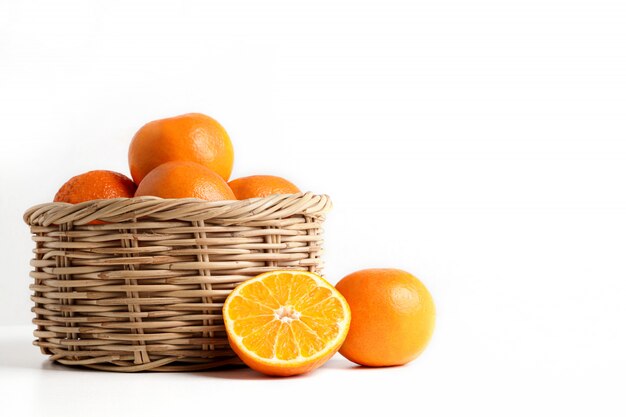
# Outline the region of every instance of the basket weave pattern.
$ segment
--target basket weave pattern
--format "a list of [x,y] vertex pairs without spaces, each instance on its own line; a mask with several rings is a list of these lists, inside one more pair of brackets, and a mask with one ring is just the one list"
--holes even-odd
[[201,370],[240,362],[229,347],[223,324],[221,309],[225,298],[236,285],[260,273],[276,269],[298,269],[321,273],[321,225],[332,204],[327,196],[304,193],[241,201],[209,202],[192,199],[162,199],[147,197],[93,201],[79,204],[51,203],[34,206],[23,215],[30,228],[36,245],[31,274],[36,330],[34,343],[53,360],[66,365],[80,365],[97,369],[128,372]]

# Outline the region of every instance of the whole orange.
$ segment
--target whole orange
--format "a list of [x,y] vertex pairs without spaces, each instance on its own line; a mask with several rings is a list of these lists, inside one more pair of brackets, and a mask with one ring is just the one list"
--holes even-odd
[[228,184],[234,193],[237,199],[241,200],[250,198],[265,197],[276,194],[292,194],[301,192],[296,185],[281,177],[268,175],[255,175],[231,180]]
[[210,117],[199,113],[190,113],[179,116],[152,121],[140,128],[131,141],[128,156],[130,171],[135,182],[139,184],[148,173],[161,164],[172,161],[190,161],[199,163],[211,169],[221,176],[225,181],[229,180],[233,165],[234,155],[232,143],[226,131],[217,121]]
[[73,177],[63,184],[54,197],[54,202],[65,202],[75,204],[87,201],[99,199],[126,198],[133,197],[137,187],[133,181],[124,175],[116,172],[105,170],[94,170]]
[[161,165],[150,172],[138,186],[135,196],[155,196],[163,198],[197,198],[211,201],[232,200],[236,199],[228,185],[219,175],[206,167],[195,162],[183,161],[173,161]]
[[407,272],[397,269],[365,269],[346,276],[335,287],[346,298],[352,313],[352,320],[348,335],[340,350],[341,354],[352,362],[367,366],[392,366],[405,364],[414,359],[424,350],[433,333],[435,321],[435,308],[431,295],[424,285],[415,277]]

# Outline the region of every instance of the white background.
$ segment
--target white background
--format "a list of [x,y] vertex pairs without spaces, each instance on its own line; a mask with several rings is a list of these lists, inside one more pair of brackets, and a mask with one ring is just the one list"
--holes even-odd
[[[152,414],[252,412],[290,415],[365,413],[416,415],[624,415],[626,378],[626,2],[605,0],[435,1],[102,1],[0,1],[0,219],[1,235],[0,320],[0,330],[0,404],[15,414],[77,415],[151,410]],[[351,271],[367,267],[398,267],[416,274],[430,289],[438,307],[437,330],[428,350],[407,367],[375,370],[354,369],[341,356],[310,376],[289,380],[259,379],[252,371],[167,375],[123,375],[74,371],[48,364],[31,342],[28,264],[32,245],[21,215],[32,204],[50,201],[66,178],[95,168],[128,172],[126,157],[130,137],[146,121],[193,111],[209,114],[224,124],[234,142],[236,159],[233,177],[262,173],[286,176],[305,190],[329,194],[336,205],[326,224],[326,277],[333,283]]]

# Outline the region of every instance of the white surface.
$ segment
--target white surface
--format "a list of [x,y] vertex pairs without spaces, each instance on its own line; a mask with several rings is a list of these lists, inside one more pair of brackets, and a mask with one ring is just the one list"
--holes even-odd
[[[258,173],[281,174],[306,189],[329,194],[336,205],[326,224],[326,277],[332,282],[359,268],[385,266],[403,268],[419,276],[432,291],[439,312],[435,338],[424,356],[409,367],[389,370],[352,370],[341,360],[307,378],[263,381],[243,379],[247,372],[192,375],[118,375],[74,372],[47,365],[30,340],[31,326],[1,345],[0,395],[4,406],[21,415],[55,406],[58,415],[151,407],[162,413],[176,405],[209,415],[217,402],[251,410],[264,393],[265,410],[298,403],[310,413],[334,399],[344,408],[388,414],[404,408],[421,415],[625,415],[626,407],[622,398],[626,368],[626,194],[623,187],[626,176],[626,2],[605,0],[379,1],[243,2],[4,1],[0,0],[0,213],[2,272],[0,283],[0,325],[27,325],[30,320],[28,264],[32,244],[20,214],[32,204],[49,201],[66,178],[91,169],[112,169],[127,173],[126,154],[130,138],[143,122],[195,110],[215,116],[231,134],[236,150],[234,177]],[[82,408],[70,403],[80,397]]]
[[304,416],[347,415],[353,416],[396,415],[450,416],[455,415],[498,415],[517,416],[540,415],[583,415],[614,416],[623,415],[623,385],[617,384],[624,374],[602,366],[603,360],[587,361],[581,366],[572,366],[575,358],[565,353],[562,361],[542,361],[531,363],[523,357],[513,361],[509,355],[473,355],[471,347],[445,345],[435,340],[429,351],[415,361],[403,367],[373,369],[357,367],[338,355],[312,374],[291,378],[269,378],[246,368],[208,372],[166,374],[160,373],[124,374],[79,370],[50,363],[30,345],[30,328],[24,326],[0,327],[0,382],[3,409],[10,410],[12,416],[82,416],[140,415],[144,416],[227,415],[255,416],[300,415]]

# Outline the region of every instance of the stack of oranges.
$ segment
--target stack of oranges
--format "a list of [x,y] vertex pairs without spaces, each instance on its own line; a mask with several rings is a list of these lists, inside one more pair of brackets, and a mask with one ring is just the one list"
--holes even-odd
[[[310,371],[322,365],[337,351],[353,362],[371,367],[403,365],[414,359],[424,350],[433,332],[435,315],[434,303],[426,287],[413,275],[399,269],[366,269],[349,274],[334,287],[317,274],[300,271],[274,271],[262,274],[241,284],[230,293],[223,306],[223,318],[231,347],[250,368],[271,375],[296,375]],[[164,198],[196,198],[210,201],[237,200],[301,192],[296,186],[284,178],[267,175],[258,175],[230,180],[234,159],[233,145],[225,129],[215,120],[203,114],[192,113],[150,122],[139,129],[130,143],[128,157],[131,179],[120,173],[103,170],[91,171],[71,178],[57,192],[54,201],[74,204],[96,199],[127,198],[137,196],[154,196]]]
[[131,141],[128,154],[128,160],[132,180],[120,173],[103,170],[92,171],[73,177],[64,184],[56,195],[54,201],[74,204],[90,200],[140,196],[154,196],[164,198],[196,198],[212,201],[244,199],[280,194],[288,194],[301,192],[294,184],[280,177],[268,175],[258,175],[236,179],[228,182],[233,168],[234,152],[232,143],[225,129],[214,118],[198,113],[184,115],[152,121],[140,128]]

